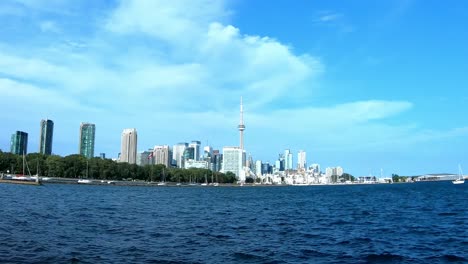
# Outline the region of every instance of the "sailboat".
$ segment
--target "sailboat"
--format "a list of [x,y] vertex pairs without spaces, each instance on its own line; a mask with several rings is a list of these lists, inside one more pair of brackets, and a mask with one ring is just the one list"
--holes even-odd
[[163,177],[162,182],[160,182],[156,185],[161,186],[162,186],[166,185],[165,178],[165,171],[163,167]]
[[464,180],[462,170],[460,164],[459,167],[459,173],[458,178],[452,181],[453,184],[464,184]]
[[205,177],[205,182],[200,185],[202,186],[207,186],[208,185],[207,178],[206,174],[204,175]]
[[[8,179],[4,179],[3,175],[3,173],[1,178],[0,179],[0,183],[24,184],[27,185],[42,185],[39,175],[36,175],[36,177],[32,177],[27,163],[25,154],[23,151],[23,175],[21,176],[15,176],[11,177]],[[27,168],[28,173],[28,177],[25,177],[26,170]]]
[[[216,182],[213,182],[212,185],[215,186],[219,186],[218,179],[218,175],[216,175]],[[213,170],[212,172],[212,179],[213,177]]]
[[87,159],[86,174],[86,179],[80,179],[76,182],[78,183],[83,184],[88,184],[92,183],[92,181],[88,179],[89,163]]

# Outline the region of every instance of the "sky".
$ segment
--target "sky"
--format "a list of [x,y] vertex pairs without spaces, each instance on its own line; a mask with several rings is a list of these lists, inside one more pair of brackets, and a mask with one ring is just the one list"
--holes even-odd
[[78,153],[80,122],[96,123],[95,155],[104,153],[111,158],[119,154],[122,129],[135,127],[138,132],[138,150],[143,151],[158,145],[170,145],[197,140],[216,149],[239,145],[239,100],[244,97],[245,149],[255,159],[272,164],[285,149],[291,149],[296,163],[298,150],[307,151],[307,164],[318,163],[323,167],[340,166],[353,175],[417,175],[427,173],[458,172],[458,163],[468,171],[468,33],[468,3],[464,1],[403,0],[361,1],[317,0],[277,1],[255,0],[150,0],[130,1],[4,0],[0,5],[0,150],[9,151],[11,134],[18,130],[29,133],[28,152],[38,152],[40,119],[54,120],[53,153],[64,156]]

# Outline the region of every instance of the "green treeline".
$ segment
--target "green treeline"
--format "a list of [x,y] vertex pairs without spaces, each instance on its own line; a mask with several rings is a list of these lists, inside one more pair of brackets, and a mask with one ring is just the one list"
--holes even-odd
[[[167,168],[163,165],[152,165],[140,166],[133,164],[115,162],[110,159],[93,158],[89,160],[80,155],[71,155],[63,157],[56,155],[44,155],[37,153],[26,154],[27,164],[32,175],[38,174],[45,177],[84,178],[107,180],[122,180],[126,179],[148,181],[162,181],[187,183],[191,182],[195,183],[212,182],[227,183],[232,183],[236,182],[236,178],[234,174],[230,172],[225,174],[205,169],[189,169]],[[6,173],[8,171],[12,174],[23,174],[23,156],[0,151],[0,172]],[[25,174],[28,174],[27,168]]]

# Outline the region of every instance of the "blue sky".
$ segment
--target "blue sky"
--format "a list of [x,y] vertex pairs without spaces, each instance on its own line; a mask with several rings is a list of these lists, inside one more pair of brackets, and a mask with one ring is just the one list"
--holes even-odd
[[55,123],[53,152],[60,155],[77,153],[80,121],[96,123],[96,154],[103,152],[109,157],[116,157],[119,151],[121,131],[125,128],[138,128],[140,151],[157,145],[200,140],[217,148],[238,144],[239,97],[243,95],[245,107],[245,147],[254,158],[272,163],[285,148],[307,151],[307,163],[320,163],[322,167],[339,165],[353,175],[379,174],[382,167],[384,174],[398,173],[404,175],[457,171],[457,165],[468,168],[467,143],[468,59],[468,4],[463,1],[452,2],[407,0],[381,1],[249,1],[245,0],[107,1],[17,0],[0,2],[0,83],[1,105],[0,149],[9,151],[10,135],[18,129],[29,133],[29,152],[38,151],[39,120],[50,117]]

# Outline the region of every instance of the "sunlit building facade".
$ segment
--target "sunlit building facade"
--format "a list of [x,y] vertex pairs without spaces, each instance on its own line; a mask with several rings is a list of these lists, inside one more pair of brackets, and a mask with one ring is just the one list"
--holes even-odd
[[87,158],[91,158],[94,157],[95,135],[95,124],[87,123],[81,123],[80,128],[80,135],[79,154]]

